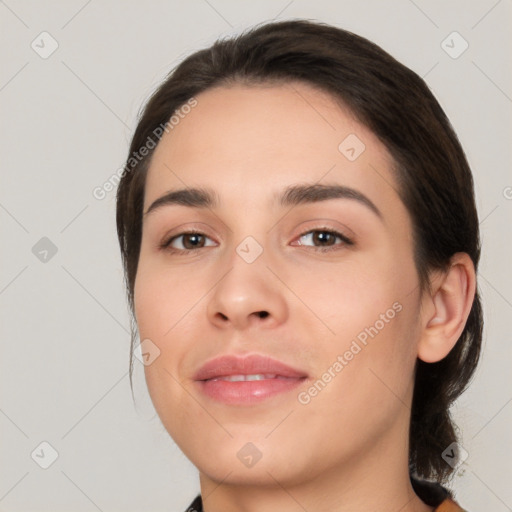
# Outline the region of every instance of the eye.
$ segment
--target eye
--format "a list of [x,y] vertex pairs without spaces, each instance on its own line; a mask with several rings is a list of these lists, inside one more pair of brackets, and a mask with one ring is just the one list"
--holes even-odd
[[[342,245],[353,245],[352,240],[337,231],[329,229],[319,228],[318,229],[310,230],[300,235],[297,245],[307,246],[307,240],[321,245],[312,247],[319,252],[326,252],[339,249]],[[192,230],[175,235],[160,244],[160,249],[173,253],[192,253],[207,246],[206,241],[211,239],[201,232]],[[338,238],[342,243],[335,244]],[[176,245],[181,245],[181,247],[176,247]],[[210,246],[216,244],[212,243]]]
[[[301,240],[311,241],[313,244],[319,242],[320,246],[313,247],[320,252],[326,252],[339,249],[340,246],[347,245],[353,245],[353,241],[341,233],[330,229],[319,228],[317,229],[311,230],[304,233],[299,237],[298,245],[304,246],[308,244]],[[336,244],[336,239],[342,240],[342,244]]]
[[[198,231],[189,231],[175,235],[169,239],[165,240],[160,246],[160,249],[168,251],[172,253],[184,253],[189,252],[189,253],[207,246],[205,244],[206,239],[210,239],[206,235]],[[174,245],[181,245],[181,247],[177,247]]]

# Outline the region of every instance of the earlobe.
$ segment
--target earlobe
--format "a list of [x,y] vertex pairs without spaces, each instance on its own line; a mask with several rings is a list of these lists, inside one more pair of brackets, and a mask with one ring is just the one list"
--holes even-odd
[[451,259],[450,268],[432,283],[432,293],[425,297],[421,316],[422,330],[418,345],[418,358],[425,362],[438,362],[448,355],[457,342],[463,330],[470,312],[476,290],[476,277],[472,261],[467,253],[456,253]]

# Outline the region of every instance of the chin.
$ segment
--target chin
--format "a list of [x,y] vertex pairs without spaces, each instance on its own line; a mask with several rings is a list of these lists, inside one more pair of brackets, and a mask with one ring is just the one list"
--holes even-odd
[[[241,486],[245,485],[256,486],[275,486],[277,482],[286,487],[299,483],[302,480],[299,475],[294,474],[290,474],[290,465],[278,466],[275,463],[271,464],[265,463],[261,460],[254,466],[249,468],[241,465],[230,463],[216,464],[209,461],[204,461],[204,465],[194,463],[200,472],[212,480],[226,485]],[[304,472],[304,479],[306,479],[306,472]]]
[[[225,445],[219,446],[217,451],[210,450],[192,454],[189,458],[199,471],[214,481],[229,485],[275,486],[277,481],[280,485],[288,486],[295,485],[312,478],[311,465],[304,461],[297,460],[296,453],[286,453],[273,445],[262,446],[263,443],[242,442],[232,440]],[[257,448],[257,444],[261,449]]]

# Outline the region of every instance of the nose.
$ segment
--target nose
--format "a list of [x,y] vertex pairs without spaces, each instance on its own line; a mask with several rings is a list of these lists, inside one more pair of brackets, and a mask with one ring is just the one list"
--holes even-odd
[[269,328],[275,327],[286,321],[288,310],[283,285],[267,267],[262,256],[252,263],[248,263],[235,254],[230,268],[217,283],[209,297],[207,308],[208,320],[218,328],[240,330],[259,325]]

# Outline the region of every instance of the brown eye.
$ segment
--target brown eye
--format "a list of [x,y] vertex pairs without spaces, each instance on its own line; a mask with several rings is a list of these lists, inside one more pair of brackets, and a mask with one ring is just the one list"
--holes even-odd
[[172,252],[192,252],[207,246],[206,244],[207,236],[199,232],[192,231],[190,232],[186,232],[175,235],[161,244],[160,248]]
[[[335,250],[337,247],[345,245],[353,245],[353,242],[349,238],[338,232],[333,230],[319,229],[311,230],[301,235],[299,239],[299,245],[304,246],[308,245],[302,241],[304,239],[309,240],[313,243],[315,248],[322,252],[326,252],[330,250]],[[340,239],[342,243],[336,244],[336,239]]]

